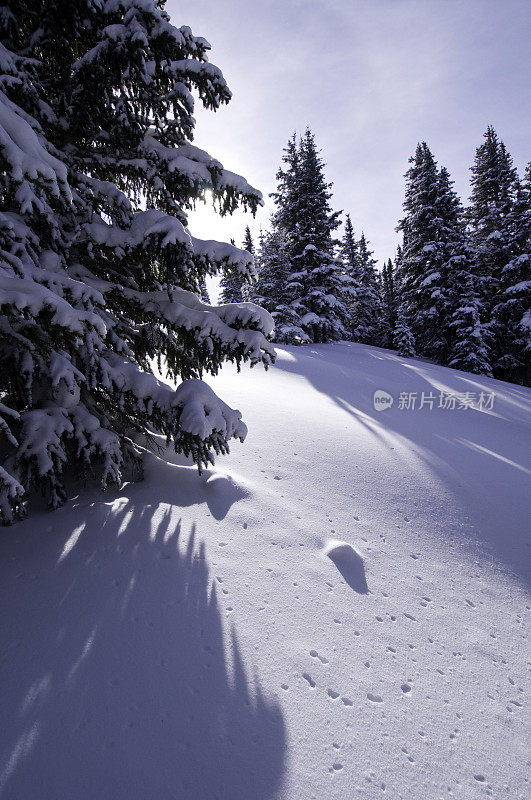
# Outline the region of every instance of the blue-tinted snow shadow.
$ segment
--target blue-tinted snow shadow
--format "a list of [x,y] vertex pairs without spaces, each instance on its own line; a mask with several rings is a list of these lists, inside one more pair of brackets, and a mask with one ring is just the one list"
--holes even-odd
[[[0,797],[12,800],[74,798],[80,800],[145,800],[151,798],[182,800],[273,800],[282,784],[287,734],[278,702],[267,697],[255,674],[251,681],[229,612],[218,603],[223,587],[209,571],[206,550],[194,525],[184,530],[177,505],[190,505],[198,499],[197,482],[179,467],[168,467],[146,483],[128,486],[114,506],[99,499],[42,516],[42,527],[53,525],[53,532],[36,531],[35,520],[0,531],[0,599],[2,611],[2,673],[0,749]],[[225,486],[214,487],[213,511],[220,513],[235,495]]]
[[[530,543],[527,535],[531,489],[531,389],[431,364],[425,361],[400,357],[393,351],[346,342],[329,345],[281,346],[290,355],[278,359],[275,368],[303,376],[321,393],[327,395],[363,429],[374,437],[376,445],[390,453],[395,444],[405,444],[448,488],[448,507],[436,510],[442,522],[446,511],[463,510],[462,524],[457,531],[448,530],[448,537],[456,536],[476,551],[478,544],[511,569],[525,586],[530,584]],[[492,412],[440,409],[436,407],[408,411],[397,407],[400,392],[417,392],[417,404],[423,391],[438,398],[440,390],[457,393],[476,392],[495,393]],[[396,398],[393,407],[381,412],[374,410],[373,395],[377,389],[385,390]],[[430,507],[432,498],[426,495],[426,508]],[[375,493],[379,477],[375,475]],[[374,367],[376,361],[382,362],[380,367]],[[400,464],[396,462],[400,479]]]
[[365,594],[369,592],[366,576],[364,562],[360,554],[356,552],[353,548],[349,547],[328,553],[328,556],[334,564],[345,581],[354,591],[360,594]]

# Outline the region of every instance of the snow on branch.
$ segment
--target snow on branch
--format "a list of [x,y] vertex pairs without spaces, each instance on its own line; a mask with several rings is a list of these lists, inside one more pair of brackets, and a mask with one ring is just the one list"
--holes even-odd
[[24,489],[17,479],[0,466],[0,521],[9,524],[13,522],[16,513],[20,513],[19,509],[24,493]]
[[201,240],[191,236],[194,254],[204,260],[206,264],[218,267],[222,266],[232,271],[236,271],[242,276],[254,277],[255,273],[253,256],[247,251],[228,243],[222,243],[215,240]]
[[45,310],[49,310],[54,313],[50,323],[80,334],[84,332],[87,325],[96,329],[101,336],[105,335],[106,327],[100,315],[75,308],[63,298],[44,286],[25,279],[0,275],[0,308],[4,306],[14,306],[20,311],[27,311],[33,318]]
[[242,421],[240,411],[232,409],[220,399],[206,383],[197,379],[190,379],[180,384],[175,393],[173,405],[181,409],[180,424],[183,430],[202,440],[206,440],[214,433],[220,433],[224,440],[236,438],[243,442],[247,434],[247,427]]
[[175,147],[169,147],[161,144],[150,131],[145,137],[141,149],[146,159],[153,161],[163,168],[165,172],[178,174],[179,178],[184,178],[191,187],[195,186],[204,189],[213,189],[217,194],[233,193],[245,199],[253,206],[263,205],[263,198],[261,192],[248,183],[246,179],[235,173],[225,169],[219,161],[213,158],[205,151],[193,145],[188,143]]
[[79,243],[87,238],[100,247],[105,247],[115,250],[119,256],[129,252],[136,248],[144,245],[149,237],[159,237],[159,246],[163,248],[169,247],[182,246],[188,251],[189,256],[201,259],[205,266],[214,270],[222,267],[250,277],[254,276],[254,260],[252,255],[246,251],[233,245],[213,240],[203,240],[193,237],[179,219],[154,208],[150,208],[145,211],[139,211],[134,214],[129,226],[124,227],[108,223],[100,218],[82,227],[78,235]]
[[62,196],[71,202],[71,194],[68,182],[68,175],[66,166],[58,159],[53,156],[41,143],[37,134],[22,111],[7,98],[4,93],[0,91],[0,149],[4,158],[7,162],[12,180],[21,184],[26,180],[33,182],[41,179],[56,197]]
[[85,225],[80,234],[80,240],[85,235],[97,245],[104,246],[124,252],[128,252],[133,248],[143,244],[148,237],[162,235],[161,247],[179,244],[192,250],[190,235],[179,220],[156,209],[152,208],[145,211],[140,211],[133,215],[130,226],[126,228],[110,224],[102,220]]
[[[243,351],[251,364],[262,363],[269,365],[274,361],[275,353],[273,346],[266,338],[272,332],[274,325],[273,320],[268,312],[252,303],[230,304],[214,307],[202,303],[194,293],[174,288],[167,293],[161,292],[144,293],[129,289],[123,289],[123,296],[139,303],[146,312],[150,312],[173,328],[182,328],[188,331],[194,330],[196,341],[214,340],[231,350],[233,345],[243,345]],[[237,324],[242,327],[230,327]]]

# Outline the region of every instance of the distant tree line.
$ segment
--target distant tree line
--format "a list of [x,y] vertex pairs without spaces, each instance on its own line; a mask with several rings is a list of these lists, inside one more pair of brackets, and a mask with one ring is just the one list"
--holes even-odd
[[397,228],[402,234],[402,244],[379,272],[364,232],[357,239],[349,213],[340,240],[334,235],[340,225],[340,213],[331,210],[331,184],[325,180],[323,162],[310,129],[299,140],[294,134],[285,148],[273,198],[275,206],[269,230],[261,233],[256,254],[248,227],[243,247],[255,255],[258,279],[250,288],[236,275],[223,278],[222,301],[233,302],[250,299],[265,307],[275,319],[275,342],[284,343],[328,342],[343,339],[395,349],[403,356],[428,358],[439,364],[529,385],[531,374],[531,278],[530,257],[531,203],[531,164],[521,179],[504,144],[490,126],[477,150],[472,172],[470,205],[464,209],[446,167],[439,167],[426,142],[418,145],[406,175],[404,214]]

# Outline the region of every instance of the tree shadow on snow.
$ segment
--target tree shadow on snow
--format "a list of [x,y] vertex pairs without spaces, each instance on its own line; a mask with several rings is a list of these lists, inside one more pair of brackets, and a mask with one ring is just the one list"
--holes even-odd
[[[529,433],[531,406],[531,392],[524,387],[432,364],[421,360],[403,358],[393,351],[346,342],[330,345],[282,346],[289,356],[277,359],[275,368],[305,376],[317,391],[329,397],[351,417],[360,430],[374,438],[376,446],[390,452],[404,446],[446,486],[448,499],[446,505],[436,508],[426,487],[425,510],[444,524],[446,513],[455,516],[456,509],[463,510],[458,530],[448,530],[448,539],[455,537],[475,550],[478,544],[508,566],[524,585],[529,585],[529,551],[524,529],[531,468],[531,443]],[[437,408],[440,392],[459,393],[472,392],[477,398],[481,391],[494,394],[494,408],[486,411]],[[373,395],[378,388],[394,396],[394,405],[384,411],[374,411]],[[401,392],[417,392],[416,410],[399,409],[398,400]],[[400,462],[396,461],[397,491],[410,492],[410,484],[404,484]],[[435,397],[434,407],[418,409],[422,391]],[[375,473],[374,491],[378,493],[378,477]]]
[[[176,507],[144,503],[154,490],[142,484],[128,486],[119,501],[88,503],[84,514],[71,506],[38,518],[61,533],[38,531],[34,520],[3,531],[0,540],[0,586],[3,623],[2,720],[0,739],[0,797],[12,800],[74,798],[78,800],[268,800],[274,798],[282,783],[286,741],[284,721],[278,703],[266,697],[256,676],[250,681],[234,627],[227,641],[226,623],[232,614],[217,604],[224,584],[209,575],[204,543],[198,542],[195,526],[184,532]],[[197,500],[196,480],[178,475],[171,466],[153,479],[160,496],[173,503],[191,504]],[[238,496],[237,486],[213,486],[210,507],[216,517]]]

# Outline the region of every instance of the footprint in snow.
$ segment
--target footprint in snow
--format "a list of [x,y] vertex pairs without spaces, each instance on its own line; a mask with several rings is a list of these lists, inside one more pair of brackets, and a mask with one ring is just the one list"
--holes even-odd
[[347,584],[358,593],[363,594],[368,593],[368,587],[366,579],[363,559],[349,543],[340,540],[332,539],[326,545],[323,552],[334,564]]
[[322,664],[326,664],[330,662],[328,659],[318,654],[316,650],[311,650],[309,654],[313,658],[317,658]]

